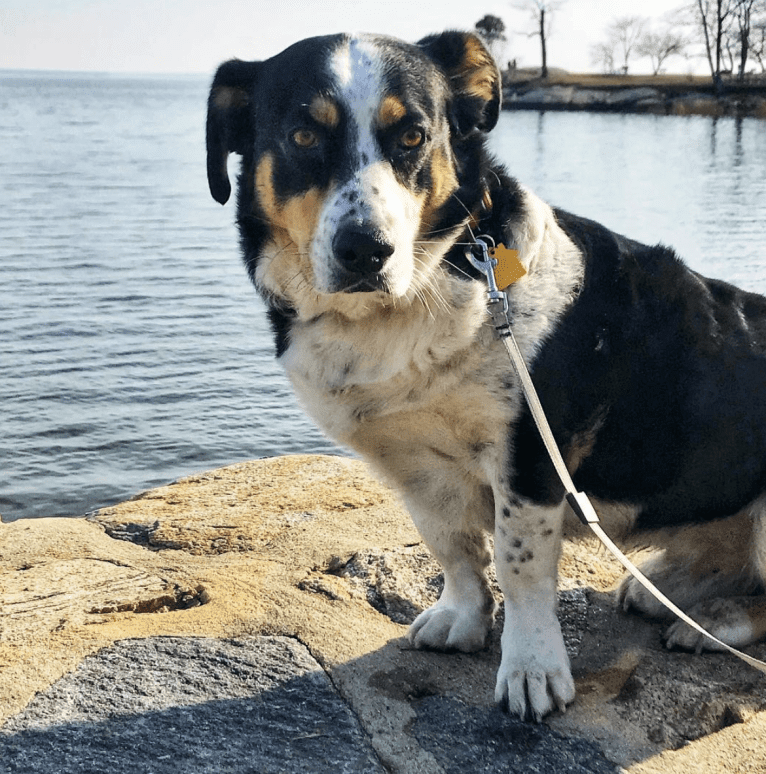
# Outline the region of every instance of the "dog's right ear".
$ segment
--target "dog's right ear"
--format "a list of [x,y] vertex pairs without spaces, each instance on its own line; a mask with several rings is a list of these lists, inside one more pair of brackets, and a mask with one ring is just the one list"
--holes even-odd
[[260,63],[232,60],[220,65],[213,81],[208,101],[206,132],[208,184],[213,198],[221,204],[225,204],[231,195],[231,186],[227,171],[227,160],[230,152],[244,154],[248,144],[253,142],[253,123],[251,115],[250,98],[260,67]]

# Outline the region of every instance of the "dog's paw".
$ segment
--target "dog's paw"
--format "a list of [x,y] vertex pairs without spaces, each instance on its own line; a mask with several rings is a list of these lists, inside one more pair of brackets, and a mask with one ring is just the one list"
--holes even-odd
[[[618,603],[621,609],[627,612],[634,611],[651,618],[666,619],[672,618],[672,613],[638,581],[632,576],[628,575],[622,581],[619,587],[617,595]],[[654,578],[653,582],[657,582]]]
[[437,602],[435,605],[421,613],[411,625],[407,635],[408,640],[418,649],[455,650],[466,652],[477,651],[484,647],[487,635],[493,623],[495,610],[494,605],[486,615],[474,607],[465,607],[455,604]]
[[529,719],[539,723],[544,716],[556,709],[562,711],[575,699],[575,687],[559,626],[557,620],[554,626],[538,629],[533,637],[525,637],[513,632],[507,638],[504,632],[502,644],[503,653],[495,690],[495,699],[505,710],[523,720]]
[[[749,611],[749,607],[744,600],[718,598],[701,602],[689,611],[688,615],[711,634],[729,646],[740,648],[758,639],[759,635]],[[725,650],[719,644],[701,634],[681,620],[677,620],[666,630],[665,641],[667,648],[676,648],[698,652],[707,651],[720,651]]]

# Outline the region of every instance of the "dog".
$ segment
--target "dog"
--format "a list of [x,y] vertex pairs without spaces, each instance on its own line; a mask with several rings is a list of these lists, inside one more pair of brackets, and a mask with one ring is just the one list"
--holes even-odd
[[[383,36],[343,34],[305,39],[266,61],[222,63],[212,82],[207,115],[207,173],[212,196],[223,205],[231,195],[227,156],[241,155],[236,215],[246,270],[267,305],[278,357],[305,409],[331,438],[355,450],[399,490],[420,534],[444,570],[444,589],[437,603],[416,618],[407,634],[414,647],[472,652],[483,647],[497,609],[486,575],[493,556],[506,610],[495,699],[516,716],[536,720],[574,701],[575,687],[556,612],[556,579],[565,510],[564,493],[522,397],[520,385],[487,314],[485,280],[465,254],[480,233],[516,251],[526,274],[505,290],[513,332],[532,375],[553,432],[578,489],[589,494],[601,516],[627,533],[649,529],[663,533],[665,547],[643,567],[658,585],[728,643],[742,647],[766,634],[766,610],[762,590],[766,561],[766,299],[693,272],[667,247],[643,245],[580,217],[549,206],[516,181],[488,152],[485,137],[498,121],[501,104],[500,72],[481,40],[471,33],[445,32],[411,44]],[[618,591],[623,606],[656,616],[663,610],[629,578]],[[674,623],[667,632],[668,644],[695,649],[703,644],[692,630]]]

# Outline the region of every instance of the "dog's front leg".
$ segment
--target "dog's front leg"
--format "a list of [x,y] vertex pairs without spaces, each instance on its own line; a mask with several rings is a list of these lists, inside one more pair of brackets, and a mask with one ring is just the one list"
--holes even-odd
[[512,503],[496,500],[495,557],[498,580],[504,596],[505,608],[505,623],[501,641],[502,657],[496,684],[495,698],[511,712],[523,719],[529,717],[537,721],[555,708],[562,710],[574,699],[575,691],[569,663],[556,613],[556,582],[564,504],[552,507],[516,502]]
[[[444,588],[437,603],[420,614],[411,625],[407,637],[418,648],[471,652],[482,648],[494,619],[496,605],[485,573],[491,561],[491,550],[486,532],[478,525],[487,518],[466,519],[465,507],[469,504],[458,497],[451,498],[438,513],[434,511],[430,498],[410,493],[406,498],[407,505],[419,531],[432,553],[442,566],[444,575]],[[480,512],[486,509],[491,520],[492,504],[483,502],[485,498],[477,495],[472,504]]]

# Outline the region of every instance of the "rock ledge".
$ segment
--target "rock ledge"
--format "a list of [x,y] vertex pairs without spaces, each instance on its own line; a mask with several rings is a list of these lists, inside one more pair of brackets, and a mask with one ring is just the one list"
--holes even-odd
[[[412,651],[404,638],[407,623],[439,595],[441,575],[393,493],[372,479],[361,462],[336,457],[294,456],[245,463],[189,477],[83,519],[39,519],[0,525],[0,774],[8,772],[254,772],[476,772],[676,772],[766,772],[766,685],[761,675],[723,655],[696,656],[662,649],[659,625],[616,612],[611,594],[621,571],[590,539],[566,540],[561,563],[560,614],[578,686],[578,699],[568,712],[535,727],[509,719],[492,705],[494,675],[499,659],[499,621],[485,651],[470,655]],[[764,658],[766,648],[758,645],[752,654]]]

